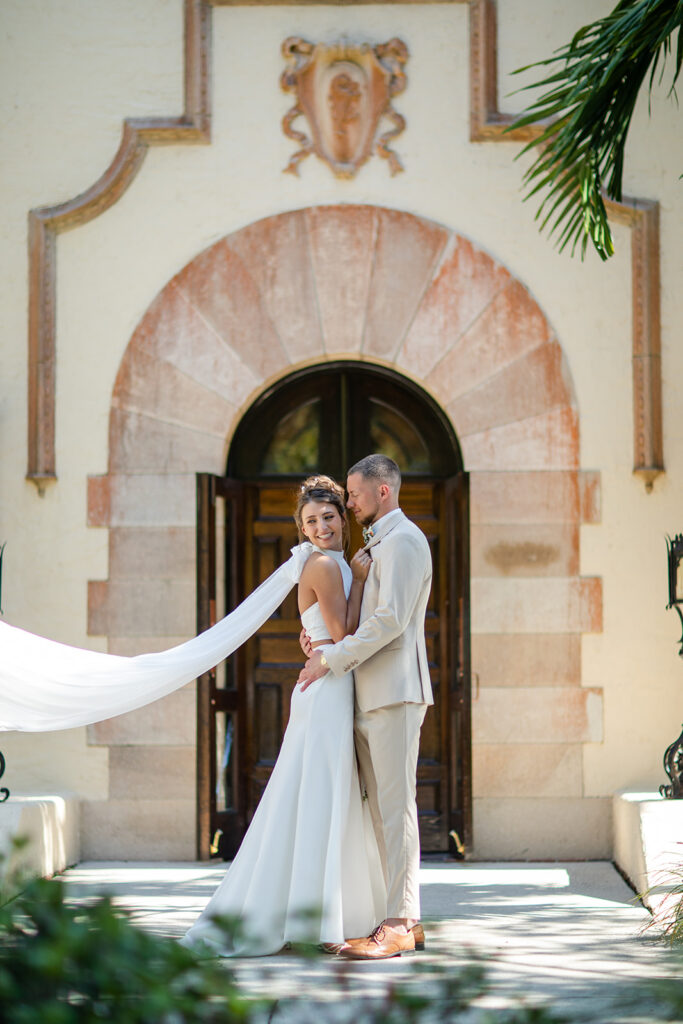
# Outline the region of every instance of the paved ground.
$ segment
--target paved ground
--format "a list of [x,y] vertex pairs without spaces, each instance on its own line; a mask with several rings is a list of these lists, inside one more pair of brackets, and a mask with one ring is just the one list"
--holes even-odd
[[[422,905],[427,937],[426,953],[378,963],[342,963],[324,954],[305,960],[291,954],[229,962],[246,989],[280,999],[271,1021],[301,1021],[309,1017],[288,1002],[292,997],[322,1004],[313,1015],[317,1021],[351,1020],[349,993],[360,1007],[363,999],[383,994],[396,979],[408,980],[421,968],[420,987],[433,982],[435,970],[445,969],[449,978],[471,963],[485,963],[489,984],[485,996],[477,1002],[477,1011],[461,1019],[498,1020],[503,1007],[550,1004],[557,1015],[576,1021],[609,1022],[651,1022],[656,1014],[642,1002],[647,983],[672,973],[665,949],[652,931],[641,934],[650,917],[610,863],[605,862],[522,864],[432,862],[423,863],[421,874]],[[78,902],[105,890],[118,902],[132,911],[135,922],[156,933],[179,938],[202,907],[225,871],[224,864],[156,864],[91,862],[66,872],[71,898]],[[679,984],[683,987],[683,972],[678,973]],[[364,1018],[355,1013],[356,1024]]]

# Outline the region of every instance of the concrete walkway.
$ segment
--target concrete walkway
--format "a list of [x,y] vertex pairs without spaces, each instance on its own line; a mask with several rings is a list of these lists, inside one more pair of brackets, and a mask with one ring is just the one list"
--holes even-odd
[[[325,1021],[353,1019],[338,1014],[348,1007],[350,993],[357,1000],[384,993],[393,981],[414,976],[417,968],[433,972],[445,968],[450,976],[469,963],[485,961],[488,980],[487,993],[462,1020],[495,1020],[499,1008],[542,1003],[552,1006],[554,1014],[574,1021],[615,1022],[649,1022],[656,1018],[643,1002],[647,981],[672,976],[666,950],[652,932],[641,934],[650,917],[611,864],[606,862],[525,864],[422,862],[421,891],[427,942],[426,953],[375,963],[341,961],[323,954],[305,960],[292,954],[228,962],[247,991],[281,999],[271,1021],[303,1020],[287,1001],[294,997],[324,1004],[315,1019]],[[225,864],[159,864],[91,862],[66,871],[70,898],[79,903],[105,890],[132,912],[135,923],[156,933],[174,937],[182,935],[214,890],[225,870]]]

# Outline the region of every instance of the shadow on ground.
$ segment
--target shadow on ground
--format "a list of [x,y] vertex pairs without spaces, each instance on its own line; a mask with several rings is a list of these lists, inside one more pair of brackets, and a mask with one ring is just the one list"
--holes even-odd
[[[651,932],[644,932],[650,917],[612,865],[606,862],[523,864],[495,864],[423,862],[420,879],[427,947],[424,953],[375,963],[349,962],[321,954],[306,959],[291,953],[229,962],[246,991],[279,999],[272,1021],[332,1020],[359,1020],[349,1011],[349,1002],[384,996],[392,985],[407,983],[417,975],[422,992],[473,964],[485,964],[487,992],[461,1020],[502,1020],[510,1007],[548,1005],[559,1018],[603,1024],[652,1021],[659,1018],[651,1003],[648,986],[657,979],[668,978],[681,966],[672,965],[660,940]],[[105,891],[130,912],[136,924],[159,934],[179,938],[199,913],[225,872],[225,864],[133,864],[88,862],[66,872],[70,899],[82,903]]]

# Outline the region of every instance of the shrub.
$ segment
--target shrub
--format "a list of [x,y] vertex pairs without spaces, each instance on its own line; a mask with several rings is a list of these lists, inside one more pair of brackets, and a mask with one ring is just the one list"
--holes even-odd
[[69,1024],[76,1022],[107,1021],[116,1024],[211,1024],[253,1021],[264,1005],[239,993],[231,971],[217,961],[201,961],[175,941],[146,933],[132,924],[128,914],[115,907],[108,897],[100,897],[86,906],[72,907],[65,902],[64,885],[58,880],[38,879],[0,909],[0,1019],[7,1024]]

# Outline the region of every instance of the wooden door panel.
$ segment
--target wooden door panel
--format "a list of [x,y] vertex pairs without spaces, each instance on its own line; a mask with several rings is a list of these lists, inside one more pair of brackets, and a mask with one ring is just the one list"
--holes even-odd
[[432,586],[426,612],[425,631],[434,704],[427,712],[422,730],[417,775],[417,800],[422,850],[426,852],[446,850],[448,845],[448,762],[450,754],[450,735],[443,730],[442,723],[448,712],[449,687],[443,683],[447,669],[442,657],[442,639],[448,630],[448,617],[447,595],[442,584],[442,553],[444,530],[440,483],[424,481],[405,483],[401,490],[401,508],[420,527],[428,540],[432,557],[433,573]]
[[[229,659],[203,675],[197,680],[197,857],[208,860],[213,845],[220,838],[221,856],[233,856],[244,832],[243,806],[238,775],[238,748],[244,716],[240,708],[237,664],[243,654],[239,651]],[[197,631],[201,632],[215,623],[225,612],[225,603],[232,607],[240,600],[242,571],[241,550],[236,541],[242,530],[242,488],[239,482],[206,474],[197,474]]]
[[282,632],[276,635],[272,632],[267,635],[259,636],[258,641],[257,657],[260,663],[277,662],[286,666],[292,670],[296,667],[301,668],[302,652],[298,640],[298,633],[296,637]]
[[[250,822],[274,766],[288,720],[291,697],[302,658],[297,638],[300,630],[295,587],[275,613],[246,645],[246,664],[242,682],[246,695],[248,721],[243,752],[243,771],[247,800],[246,817]],[[245,593],[251,592],[289,557],[290,550],[297,542],[297,532],[292,516],[293,495],[291,485],[270,485],[264,484],[246,485],[246,500],[249,521],[245,524]]]
[[445,482],[444,489],[445,520],[448,551],[447,566],[450,599],[452,603],[450,632],[445,645],[445,659],[449,662],[450,712],[449,719],[442,724],[451,735],[450,780],[450,830],[456,833],[463,846],[469,850],[472,840],[471,700],[470,613],[469,484],[468,473],[461,473]]

